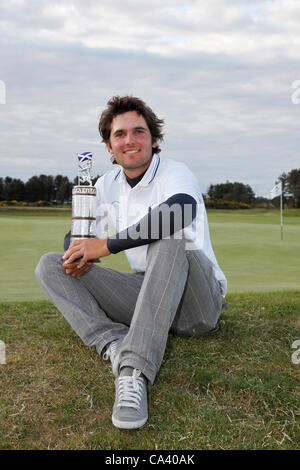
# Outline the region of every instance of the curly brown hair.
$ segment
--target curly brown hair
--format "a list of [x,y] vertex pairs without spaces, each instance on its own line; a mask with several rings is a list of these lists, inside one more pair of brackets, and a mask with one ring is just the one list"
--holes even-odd
[[[156,142],[163,141],[163,136],[162,129],[164,122],[164,120],[157,117],[150,107],[148,107],[144,101],[139,98],[131,96],[113,96],[107,103],[107,108],[102,113],[99,122],[99,132],[104,143],[108,142],[110,138],[112,120],[118,115],[131,111],[136,111],[138,114],[143,116],[149,128],[152,138],[152,142]],[[162,150],[158,147],[152,149],[152,154],[158,153]]]

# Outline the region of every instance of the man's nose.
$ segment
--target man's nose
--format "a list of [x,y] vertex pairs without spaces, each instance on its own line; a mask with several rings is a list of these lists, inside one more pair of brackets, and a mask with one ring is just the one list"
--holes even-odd
[[134,143],[134,136],[132,132],[127,132],[125,140],[126,144],[129,144]]

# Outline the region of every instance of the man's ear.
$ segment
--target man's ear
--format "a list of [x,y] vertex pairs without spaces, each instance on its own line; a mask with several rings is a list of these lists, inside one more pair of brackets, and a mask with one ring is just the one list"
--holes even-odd
[[110,154],[111,153],[112,154],[113,153],[112,149],[110,145],[110,142],[108,141],[106,142],[105,143],[105,144]]
[[157,140],[154,140],[152,144],[152,148],[156,148],[158,145],[158,144]]

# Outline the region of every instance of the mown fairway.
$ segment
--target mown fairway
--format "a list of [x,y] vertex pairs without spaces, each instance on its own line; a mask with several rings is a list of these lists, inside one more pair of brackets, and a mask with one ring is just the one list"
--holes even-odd
[[[254,291],[269,291],[299,289],[300,280],[300,211],[291,211],[284,217],[284,240],[280,240],[279,211],[250,210],[252,211],[210,211],[208,214],[212,239],[217,258],[228,279],[228,293]],[[41,255],[50,251],[62,251],[64,234],[69,230],[71,215],[70,210],[34,210],[0,210],[0,253],[1,257],[0,274],[0,301],[15,301],[45,299],[45,297],[35,280],[34,269]],[[130,270],[124,253],[103,259],[102,264],[123,271]]]
[[[0,211],[0,254],[1,258],[0,273],[0,301],[16,301],[45,299],[46,297],[37,283],[34,272],[36,266],[42,254],[53,251],[63,252],[63,241],[65,233],[69,231],[71,220],[71,214],[70,210],[35,210],[10,211]],[[124,272],[129,269],[125,256],[117,256],[110,256],[109,263],[105,259],[102,265],[109,265]]]
[[240,292],[259,291],[264,292],[278,290],[300,289],[300,210],[285,210],[284,221],[283,240],[281,240],[279,211],[256,210],[248,211],[210,211],[208,215],[212,240],[217,258],[228,279],[228,292]]

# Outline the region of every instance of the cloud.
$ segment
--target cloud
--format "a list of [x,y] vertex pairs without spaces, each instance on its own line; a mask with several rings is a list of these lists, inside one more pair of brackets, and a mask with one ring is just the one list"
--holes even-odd
[[[222,0],[211,0],[205,3],[198,1],[186,1],[183,7],[182,1],[158,1],[144,2],[142,8],[140,1],[133,0],[121,1],[102,0],[101,3],[94,0],[83,2],[79,0],[65,1],[25,0],[21,2],[7,2],[1,6],[1,27],[9,36],[22,37],[31,41],[41,41],[53,43],[76,43],[88,48],[112,48],[141,51],[170,56],[184,56],[198,53],[244,55],[244,60],[257,61],[274,58],[280,49],[294,57],[299,57],[299,46],[300,35],[298,29],[300,14],[300,3],[294,0],[286,0],[251,2],[251,6],[241,6],[241,2]],[[293,39],[288,38],[293,32]]]
[[300,11],[299,2],[290,0],[254,1],[248,4],[233,0],[212,0],[208,2],[155,0],[143,3],[136,0],[121,1],[69,0],[58,1],[12,0],[1,4],[0,13],[2,81],[6,83],[7,103],[0,106],[1,142],[0,155],[2,174],[26,178],[39,173],[64,173],[72,177],[76,171],[74,161],[77,152],[92,151],[95,155],[96,172],[101,173],[110,168],[108,153],[100,140],[97,128],[99,116],[107,101],[114,94],[131,94],[142,97],[167,124],[163,155],[187,162],[197,176],[204,192],[209,184],[234,179],[253,185],[256,192],[272,185],[280,173],[298,167],[298,123],[300,108],[291,103],[291,83],[297,79],[300,34],[297,27]]

